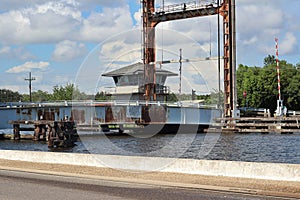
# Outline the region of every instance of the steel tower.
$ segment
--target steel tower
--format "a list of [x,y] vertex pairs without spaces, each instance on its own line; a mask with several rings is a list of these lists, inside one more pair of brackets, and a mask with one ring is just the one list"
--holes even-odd
[[236,80],[235,76],[236,72],[236,40],[235,17],[235,0],[223,0],[222,2],[213,0],[210,1],[186,3],[171,5],[163,8],[155,9],[155,0],[142,0],[143,37],[143,51],[144,73],[144,79],[145,101],[156,101],[156,77],[155,73],[156,69],[156,55],[155,32],[156,25],[162,22],[183,19],[220,14],[223,18],[223,28],[224,68],[223,66],[224,74],[224,117],[233,117],[236,109],[237,96],[236,87]]

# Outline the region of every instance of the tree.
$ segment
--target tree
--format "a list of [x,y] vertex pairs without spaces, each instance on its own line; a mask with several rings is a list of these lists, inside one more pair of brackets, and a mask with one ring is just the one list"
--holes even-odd
[[249,71],[249,67],[244,65],[240,64],[237,71],[237,89],[238,105],[241,107],[246,105],[246,102],[243,95],[244,91],[247,93],[248,92],[250,92],[246,90],[248,89],[245,84],[246,80],[246,72]]
[[21,100],[22,98],[22,97],[18,92],[14,92],[10,90],[6,89],[0,89],[0,102],[17,102]]
[[97,92],[97,93],[94,98],[96,100],[104,101],[105,100],[111,100],[111,95],[106,94],[105,92],[101,91],[102,92]]
[[[258,84],[259,80],[259,76],[260,68],[256,67],[251,67],[240,65],[237,71],[237,86],[238,104],[239,104],[241,108],[242,106],[257,107],[260,103],[261,96],[260,89],[261,89]],[[247,94],[246,98],[245,99],[243,94],[245,90]]]
[[60,87],[56,86],[53,89],[52,100],[83,100],[87,99],[87,95],[85,93],[81,93],[77,87],[76,88],[74,84],[67,84],[65,87],[61,86]]
[[32,92],[32,99],[34,102],[38,102],[49,101],[51,99],[51,95],[47,92],[40,90],[39,90],[35,92]]
[[175,93],[170,93],[172,94],[169,94],[166,98],[168,102],[174,102],[178,101],[178,99]]
[[[221,90],[219,93],[219,91],[215,89],[208,95],[206,95],[205,102],[207,104],[216,104],[222,107],[223,106],[224,98],[224,94]],[[200,99],[202,99],[201,97]]]
[[292,76],[294,77],[290,79],[289,84],[286,89],[286,94],[288,94],[288,96],[286,100],[288,107],[289,108],[293,110],[300,110],[300,82],[299,84],[300,76],[300,69],[297,69],[297,72],[295,76]]
[[[276,62],[275,57],[270,55],[264,59],[265,67],[251,67],[240,65],[237,71],[237,82],[238,104],[241,106],[247,105],[254,108],[267,108],[274,112],[277,106],[278,92],[278,85],[277,66]],[[300,76],[300,72],[299,63],[295,66],[286,62],[287,61],[282,60],[279,64],[280,68],[280,77],[281,93],[281,97],[288,109],[299,110],[300,108],[300,82],[299,84]],[[245,90],[247,94],[246,98],[244,98],[243,93]]]
[[264,66],[267,66],[276,64],[276,59],[274,55],[268,55],[268,57],[264,58]]

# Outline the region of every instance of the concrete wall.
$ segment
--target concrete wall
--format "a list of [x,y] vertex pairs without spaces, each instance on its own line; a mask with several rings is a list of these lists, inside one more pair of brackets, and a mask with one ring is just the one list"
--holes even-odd
[[273,180],[292,181],[296,181],[300,182],[300,164],[288,164],[266,163],[243,162],[229,161],[196,160],[190,159],[167,158],[147,157],[122,156],[110,155],[81,154],[69,153],[40,152],[26,151],[0,150],[0,159],[16,160],[47,163],[66,164],[114,168],[122,170],[131,170],[144,172],[147,171],[173,172],[178,173],[195,174],[204,175],[223,176],[234,177],[251,178]]

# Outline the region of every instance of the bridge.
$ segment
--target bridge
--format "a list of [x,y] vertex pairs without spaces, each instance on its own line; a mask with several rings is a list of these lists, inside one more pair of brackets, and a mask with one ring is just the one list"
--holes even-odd
[[[156,77],[155,73],[156,67],[156,55],[155,32],[155,28],[159,23],[169,21],[215,15],[223,16],[223,39],[224,57],[223,55],[224,64],[223,68],[224,72],[224,93],[225,97],[224,104],[224,115],[227,117],[231,117],[235,115],[237,101],[236,82],[236,42],[235,19],[235,0],[202,0],[165,6],[159,8],[155,8],[155,0],[142,0],[143,36],[143,57],[145,80],[145,101],[156,101],[156,83]],[[218,64],[220,70],[220,58],[221,60],[220,51],[220,21],[218,16]]]

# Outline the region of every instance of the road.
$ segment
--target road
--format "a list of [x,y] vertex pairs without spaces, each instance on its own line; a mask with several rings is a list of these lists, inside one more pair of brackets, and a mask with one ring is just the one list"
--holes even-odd
[[151,199],[156,200],[160,199],[167,200],[185,200],[189,199],[214,200],[262,200],[285,199],[283,198],[267,197],[250,195],[237,193],[229,193],[217,191],[212,191],[196,189],[192,189],[154,185],[104,180],[75,177],[61,176],[46,174],[33,173],[7,170],[0,170],[0,200],[45,200],[60,199],[69,200],[67,199],[98,200],[106,199],[111,200],[128,200],[132,199],[139,200],[144,200]]

